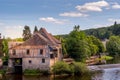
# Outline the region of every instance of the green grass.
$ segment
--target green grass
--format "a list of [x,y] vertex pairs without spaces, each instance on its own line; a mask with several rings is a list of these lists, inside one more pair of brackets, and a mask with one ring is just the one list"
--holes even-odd
[[6,70],[0,70],[0,74],[5,74],[6,72]]
[[110,56],[102,56],[101,58],[97,58],[97,60],[112,60],[114,58]]
[[23,74],[26,75],[48,75],[50,73],[46,70],[42,70],[36,69],[27,69],[25,70],[24,70]]
[[29,70],[31,69],[26,69],[25,71],[24,69],[24,73],[23,71],[24,75],[39,75],[40,71],[35,69]]

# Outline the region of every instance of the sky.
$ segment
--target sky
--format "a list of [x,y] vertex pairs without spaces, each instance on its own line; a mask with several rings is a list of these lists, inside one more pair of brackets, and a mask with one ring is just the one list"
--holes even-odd
[[1,35],[6,37],[15,38],[22,37],[22,33],[25,25],[28,25],[30,28],[32,33],[33,31],[35,26],[37,26],[39,30],[42,27],[46,28],[46,30],[54,35],[63,34],[67,34],[71,32],[69,31],[72,31],[74,26],[76,25],[80,25],[80,29],[83,30],[92,28],[96,28],[108,26],[114,24],[115,21],[117,21],[117,23],[120,23],[120,0],[0,0],[0,33],[3,34]]

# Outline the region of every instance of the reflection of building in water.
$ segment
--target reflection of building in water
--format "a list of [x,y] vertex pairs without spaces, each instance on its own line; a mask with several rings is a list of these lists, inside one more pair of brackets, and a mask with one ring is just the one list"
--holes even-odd
[[40,32],[35,32],[31,38],[26,41],[22,43],[19,43],[15,42],[9,43],[9,67],[16,71],[16,72],[19,71],[24,71],[26,69],[36,69],[45,70],[49,70],[52,65],[57,61],[62,59],[61,42],[54,37],[43,28],[42,28],[38,31]]

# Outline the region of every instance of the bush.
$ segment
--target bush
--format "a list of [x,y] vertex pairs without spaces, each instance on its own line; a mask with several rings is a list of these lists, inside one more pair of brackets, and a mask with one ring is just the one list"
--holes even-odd
[[0,70],[0,74],[5,74],[6,72],[6,70]]
[[68,64],[62,61],[60,61],[56,63],[55,64],[52,68],[53,73],[56,74],[71,74],[71,70]]
[[71,65],[73,66],[74,74],[77,75],[81,75],[85,73],[89,73],[87,72],[89,71],[84,63],[79,62],[75,62]]
[[24,69],[24,73],[23,71],[24,75],[48,75],[49,73],[49,71],[47,70],[33,69],[26,69],[25,71]]
[[24,75],[39,75],[40,74],[40,70],[36,69],[29,70],[31,69],[26,69],[25,71],[24,69],[24,73],[23,71]]
[[86,66],[85,64],[79,62],[75,62],[72,64],[70,64],[70,65],[64,62],[57,62],[53,67],[52,69],[53,73],[58,74],[68,74],[81,75],[85,73],[88,73],[89,71]]

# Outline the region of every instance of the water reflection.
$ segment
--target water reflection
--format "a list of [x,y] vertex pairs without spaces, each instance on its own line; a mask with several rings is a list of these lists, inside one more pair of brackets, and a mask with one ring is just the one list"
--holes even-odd
[[81,76],[67,76],[55,77],[55,78],[52,76],[29,76],[15,75],[5,75],[7,76],[3,76],[2,79],[0,79],[1,80],[91,80],[91,76],[87,75]]
[[1,77],[1,79],[0,80],[120,80],[120,68],[111,68],[109,69],[104,69],[103,72],[98,72],[94,74],[91,75],[93,76],[88,75],[88,74],[81,76],[61,76],[57,77],[49,76],[30,76],[16,75],[8,75]]

